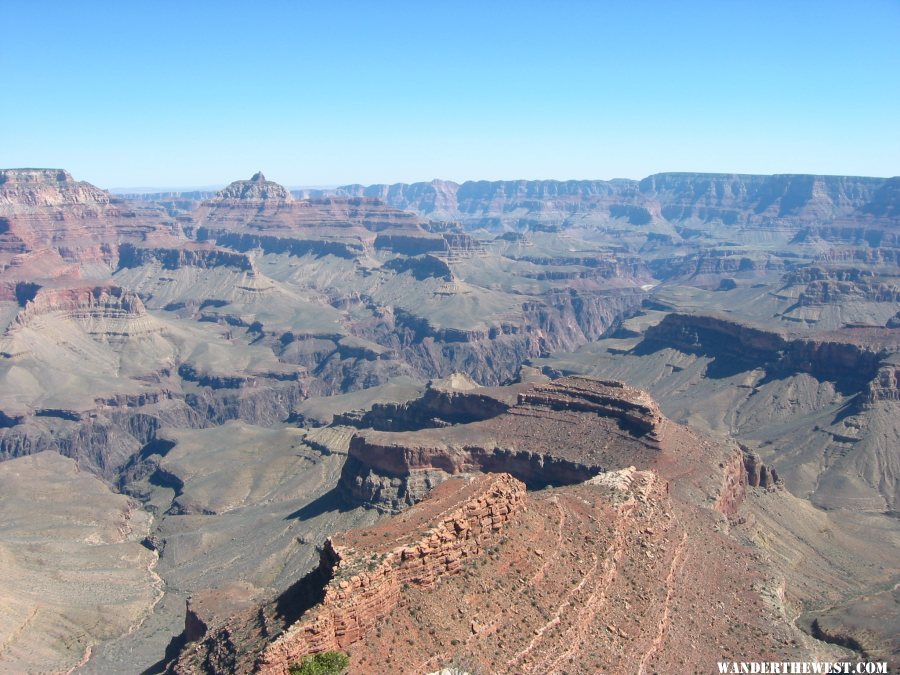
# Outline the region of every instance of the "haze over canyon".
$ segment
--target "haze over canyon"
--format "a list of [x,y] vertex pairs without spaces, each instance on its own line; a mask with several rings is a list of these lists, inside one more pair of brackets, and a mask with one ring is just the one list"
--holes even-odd
[[11,672],[287,673],[311,655],[337,650],[349,656],[349,673],[593,673],[714,672],[716,661],[881,661],[900,669],[900,177],[663,173],[636,180],[430,182],[290,190],[256,173],[217,191],[110,194],[59,169],[0,169],[0,670]]

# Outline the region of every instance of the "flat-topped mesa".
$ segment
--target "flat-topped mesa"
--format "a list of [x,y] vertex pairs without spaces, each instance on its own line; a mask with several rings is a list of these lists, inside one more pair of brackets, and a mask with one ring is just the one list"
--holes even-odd
[[49,335],[76,326],[97,341],[119,344],[133,337],[150,335],[161,331],[160,323],[147,313],[143,303],[137,294],[112,284],[90,285],[75,287],[53,287],[43,288],[35,284],[19,284],[17,288],[17,299],[21,307],[14,319],[0,336],[0,355],[9,358],[17,358],[32,352],[35,332]]
[[25,280],[64,278],[106,278],[114,269],[119,245],[125,242],[176,246],[185,240],[182,224],[157,205],[131,203],[118,198],[111,198],[107,192],[85,182],[74,181],[66,171],[54,169],[0,169],[0,275],[7,280]]
[[32,284],[28,285],[20,284],[22,288],[19,299],[23,307],[17,316],[16,323],[26,326],[33,317],[53,312],[78,313],[104,312],[124,316],[129,315],[137,317],[146,315],[145,307],[137,294],[112,284],[91,285],[71,287],[42,287]]
[[543,230],[562,225],[581,214],[589,214],[594,221],[604,224],[626,221],[634,227],[653,223],[694,224],[717,222],[730,226],[801,228],[810,225],[863,221],[875,225],[870,231],[893,234],[885,225],[895,226],[898,215],[896,205],[900,181],[893,179],[841,176],[666,173],[650,176],[640,181],[619,179],[608,181],[589,180],[575,181],[468,181],[462,184],[437,181],[429,183],[360,186],[354,185],[338,188],[338,194],[378,196],[392,206],[410,210],[432,218],[461,221],[467,226],[501,230],[505,228]]
[[293,197],[287,189],[281,185],[272,181],[267,181],[261,171],[257,172],[248,180],[234,181],[218,193],[214,201],[263,202],[275,204],[293,202]]
[[59,206],[69,204],[92,204],[105,205],[110,203],[109,193],[87,182],[75,181],[67,171],[60,169],[26,169],[0,169],[0,207],[26,207]]
[[[310,654],[334,650],[345,651],[359,640],[398,604],[403,588],[430,588],[461,571],[465,560],[477,558],[500,541],[503,528],[525,506],[526,486],[505,473],[446,481],[412,509],[372,527],[338,535],[326,541],[321,554],[319,567],[270,605],[211,629],[200,643],[187,649],[171,670],[176,673],[241,673],[254,672],[269,675],[287,675],[291,666]],[[276,606],[280,617],[300,615],[271,642],[272,628],[277,629],[278,617],[272,616]],[[320,599],[306,611],[299,604],[309,597]],[[223,642],[230,646],[227,660],[219,658]]]
[[[630,465],[649,466],[659,454],[664,418],[649,395],[616,382],[607,382],[578,377],[566,377],[550,383],[526,383],[484,390],[499,404],[497,414],[482,420],[408,431],[361,430],[350,440],[349,457],[341,476],[341,490],[352,500],[383,511],[399,511],[415,503],[431,488],[453,475],[475,472],[506,472],[534,488],[572,484],[585,481],[600,472]],[[471,403],[478,389],[455,397],[439,399],[445,402]],[[519,401],[503,411],[504,400],[498,392],[505,389]],[[446,418],[449,411],[442,410],[441,417]]]
[[592,413],[620,420],[637,435],[654,434],[664,419],[658,405],[649,394],[618,381],[597,380],[590,378],[573,376],[564,378],[544,384],[539,384],[529,391],[519,394],[519,403],[537,407],[544,407],[556,410],[569,410]]

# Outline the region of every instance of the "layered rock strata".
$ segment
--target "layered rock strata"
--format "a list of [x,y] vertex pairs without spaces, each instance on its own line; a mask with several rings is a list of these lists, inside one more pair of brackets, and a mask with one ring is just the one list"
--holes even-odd
[[[640,181],[619,179],[607,181],[469,181],[461,184],[445,181],[426,183],[360,186],[350,185],[338,189],[339,194],[379,198],[394,207],[411,210],[429,217],[458,220],[471,227],[507,228],[511,227],[540,229],[588,218],[618,219],[639,227],[651,222],[690,223],[720,222],[727,225],[784,226],[796,230],[803,226],[826,224],[854,219],[873,222],[870,231],[884,233],[877,225],[897,218],[898,179],[871,178],[843,176],[664,173],[650,176]],[[821,231],[818,235],[833,236],[830,231]]]
[[386,511],[400,510],[417,501],[430,489],[449,476],[475,471],[506,471],[533,487],[577,483],[610,468],[620,468],[623,455],[629,457],[629,463],[648,462],[658,454],[658,431],[664,420],[657,406],[644,392],[618,383],[587,378],[569,377],[546,383],[534,383],[513,389],[519,399],[515,405],[489,419],[454,426],[407,432],[361,431],[351,439],[348,460],[341,478],[342,490],[353,500]]
[[[460,572],[466,559],[484,555],[485,549],[496,544],[506,523],[524,506],[525,486],[505,473],[446,481],[413,510],[377,526],[340,535],[325,541],[319,567],[304,580],[311,585],[324,583],[324,591],[309,591],[322,599],[288,627],[260,650],[253,626],[253,612],[209,631],[201,643],[187,650],[171,670],[176,673],[213,672],[287,674],[290,667],[309,654],[332,650],[346,651],[397,605],[402,591],[409,588],[429,588]],[[272,624],[264,607],[256,614],[261,620],[264,637]],[[219,649],[224,641],[231,645],[225,657]],[[188,618],[188,626],[196,627],[201,622]]]
[[775,374],[786,372],[805,372],[821,380],[831,380],[859,386],[875,378],[883,360],[900,349],[900,341],[891,329],[862,329],[820,334],[812,337],[795,336],[779,331],[754,326],[734,319],[711,315],[670,313],[658,324],[647,329],[643,343],[636,348],[636,353],[645,353],[659,346],[667,346],[693,353],[698,353],[720,358],[730,358],[741,364],[753,364]]

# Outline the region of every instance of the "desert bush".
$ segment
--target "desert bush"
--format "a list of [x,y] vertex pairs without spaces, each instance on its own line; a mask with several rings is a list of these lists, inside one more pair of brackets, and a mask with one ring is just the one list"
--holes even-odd
[[329,651],[307,656],[300,663],[290,666],[289,671],[290,675],[338,675],[344,671],[349,665],[349,659],[347,655],[341,652]]

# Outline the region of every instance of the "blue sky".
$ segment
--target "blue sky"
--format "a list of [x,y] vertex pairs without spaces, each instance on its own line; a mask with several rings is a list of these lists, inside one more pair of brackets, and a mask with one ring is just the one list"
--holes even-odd
[[1,0],[0,58],[3,76],[0,112],[0,167],[43,166],[67,168],[78,178],[106,187],[214,185],[246,177],[258,169],[288,186],[431,180],[642,177],[659,171],[900,175],[900,0],[655,2],[626,1],[566,2],[189,2],[33,2]]

